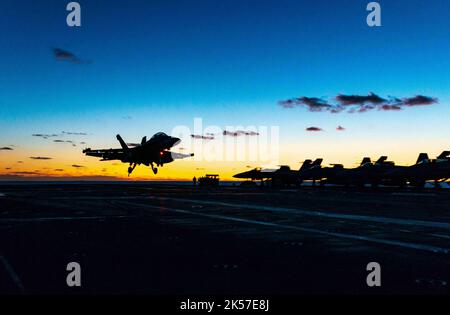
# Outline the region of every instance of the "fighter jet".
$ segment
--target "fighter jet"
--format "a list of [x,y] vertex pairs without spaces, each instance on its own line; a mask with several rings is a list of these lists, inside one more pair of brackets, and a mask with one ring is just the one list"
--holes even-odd
[[302,181],[307,180],[313,180],[313,185],[315,187],[316,181],[320,181],[321,186],[326,182],[323,180],[333,178],[338,172],[344,169],[342,164],[332,164],[331,167],[322,167],[323,159],[320,158],[315,160],[310,167],[301,170],[299,176],[301,177]]
[[276,170],[267,170],[259,168],[256,168],[252,170],[234,175],[234,178],[254,180],[260,180],[262,181],[267,180],[271,180],[273,186],[285,186],[294,185],[298,186],[301,184],[302,180],[300,175],[302,171],[312,166],[312,160],[305,160],[301,167],[298,171],[291,170],[290,166],[280,166],[280,168]]
[[[370,180],[372,171],[374,165],[369,157],[364,157],[361,163],[358,167],[349,169],[341,167],[331,176],[326,178],[326,182],[329,183],[341,185],[352,185],[363,186],[366,182]],[[385,161],[388,157],[381,157],[377,162],[377,163]]]
[[429,159],[428,154],[424,153],[420,154],[416,164],[409,166],[397,166],[383,175],[385,181],[397,183],[400,186],[404,186],[407,184],[417,187],[424,187],[426,181],[434,181],[437,188],[440,182],[444,182],[450,178],[450,151],[444,151],[435,159]]
[[129,147],[119,134],[116,137],[122,147],[119,149],[99,149],[93,150],[89,148],[83,150],[83,153],[88,156],[92,156],[101,158],[101,161],[119,160],[124,163],[129,163],[128,176],[131,174],[137,165],[143,164],[147,166],[151,166],[153,173],[157,174],[158,170],[157,167],[162,166],[175,160],[194,156],[194,154],[185,154],[170,152],[169,150],[180,142],[179,138],[169,136],[162,132],[158,132],[147,141],[147,137],[143,136],[141,143],[137,144],[133,147]]

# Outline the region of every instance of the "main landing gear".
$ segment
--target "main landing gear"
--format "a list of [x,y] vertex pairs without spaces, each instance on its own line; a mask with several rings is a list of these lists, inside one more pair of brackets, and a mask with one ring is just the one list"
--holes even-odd
[[154,174],[156,175],[158,172],[158,171],[157,167],[154,167],[153,163],[151,163],[151,167]]
[[130,165],[128,169],[128,178],[130,175],[133,171],[137,165],[136,163],[130,163]]

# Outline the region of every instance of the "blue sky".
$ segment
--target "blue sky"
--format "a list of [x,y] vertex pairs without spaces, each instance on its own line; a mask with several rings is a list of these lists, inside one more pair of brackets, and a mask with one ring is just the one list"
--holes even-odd
[[[82,9],[82,27],[70,28],[65,23],[67,1],[21,1],[2,0],[0,7],[0,146],[15,143],[24,147],[39,145],[30,135],[37,132],[49,133],[68,130],[88,132],[93,145],[114,144],[114,134],[119,132],[133,139],[159,131],[169,132],[176,124],[190,125],[194,117],[202,117],[206,124],[229,125],[280,125],[283,143],[289,144],[313,141],[326,145],[331,140],[344,137],[346,142],[361,139],[401,141],[416,137],[445,139],[449,135],[450,75],[450,2],[446,0],[420,1],[379,1],[382,8],[382,28],[369,28],[365,22],[367,1],[357,0],[331,1],[204,0],[152,1],[79,1]],[[302,108],[284,109],[277,105],[278,101],[300,96],[331,98],[340,93],[366,95],[371,91],[381,96],[411,97],[419,94],[439,98],[439,104],[396,112],[375,111],[363,114],[346,114],[312,113]],[[79,65],[55,60],[51,47],[62,48],[91,63]],[[318,126],[328,131],[319,135],[305,133],[305,127]],[[347,127],[346,135],[338,135],[333,130],[338,124]],[[450,145],[448,140],[442,146]]]

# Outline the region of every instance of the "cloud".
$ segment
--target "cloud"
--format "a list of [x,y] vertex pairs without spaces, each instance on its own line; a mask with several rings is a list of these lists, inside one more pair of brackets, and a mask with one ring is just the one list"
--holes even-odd
[[310,127],[306,128],[306,131],[311,132],[318,132],[325,131],[321,128],[317,127]]
[[60,135],[56,134],[32,134],[33,137],[40,137],[46,139],[53,137],[57,137]]
[[402,99],[403,104],[406,106],[415,106],[430,105],[438,103],[438,99],[421,95],[416,95],[415,97],[407,98]]
[[9,167],[6,167],[5,170],[11,170],[13,168]]
[[378,107],[379,110],[388,111],[398,111],[402,110],[402,106],[400,105],[394,105],[384,104]]
[[39,175],[41,174],[37,171],[18,171],[16,172],[12,172],[12,174],[19,175]]
[[81,59],[71,52],[60,48],[52,48],[53,53],[56,60],[58,61],[62,61],[69,62],[75,64],[88,64],[92,62],[90,61]]
[[200,135],[196,135],[192,134],[191,137],[194,139],[210,140],[214,140],[215,139],[214,136],[208,136]]
[[37,157],[30,157],[30,159],[37,160],[50,160],[53,158],[47,157],[35,156]]
[[370,93],[366,96],[362,95],[346,95],[340,94],[336,97],[336,101],[338,101],[341,105],[345,106],[352,105],[363,105],[368,103],[371,104],[381,104],[386,102],[387,100],[382,98],[374,93]]
[[224,130],[222,134],[225,136],[231,136],[236,137],[245,135],[246,136],[258,136],[259,134],[258,132],[252,131],[244,131],[240,130],[236,131],[230,131]]
[[130,120],[134,118],[133,117],[128,115],[124,116],[122,116],[122,119],[126,120]]
[[338,131],[344,131],[347,129],[339,125],[336,129]]
[[69,135],[87,136],[88,134],[84,132],[72,132],[62,131],[62,134]]
[[304,96],[279,102],[279,105],[284,108],[305,107],[311,112],[328,112],[337,114],[345,111],[348,113],[365,113],[377,109],[381,111],[398,111],[402,110],[406,107],[437,104],[440,101],[436,98],[420,95],[405,98],[391,97],[384,98],[374,93],[370,93],[367,95],[352,95],[338,94],[333,100],[333,102],[329,102],[321,98]]
[[74,168],[85,168],[85,166],[74,164],[71,166]]
[[70,140],[63,140],[57,139],[52,141],[55,143],[67,143],[72,144],[73,147],[76,147],[77,146],[74,141]]
[[333,106],[329,104],[324,100],[320,98],[313,97],[313,98],[303,96],[301,97],[284,101],[280,101],[278,104],[284,108],[293,108],[297,106],[303,106],[307,107],[309,111],[314,112],[318,112],[323,111],[330,110],[334,107]]
[[61,169],[54,169],[54,171],[58,172],[62,172],[65,170]]
[[5,150],[5,151],[9,151],[14,150],[10,147],[0,147],[0,151]]

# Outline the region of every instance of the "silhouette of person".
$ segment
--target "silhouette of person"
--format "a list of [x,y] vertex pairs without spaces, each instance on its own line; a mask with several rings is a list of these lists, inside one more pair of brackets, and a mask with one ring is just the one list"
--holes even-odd
[[193,178],[193,185],[196,186],[197,182],[197,180],[195,176]]

